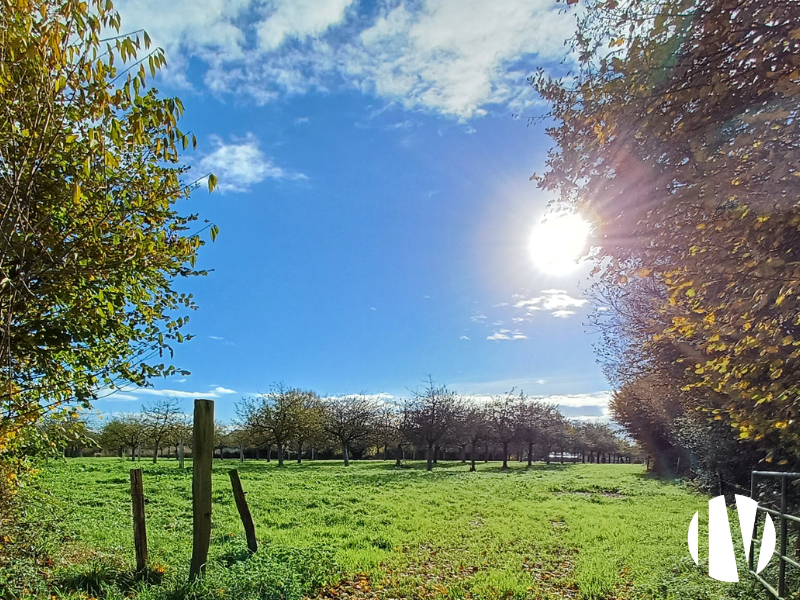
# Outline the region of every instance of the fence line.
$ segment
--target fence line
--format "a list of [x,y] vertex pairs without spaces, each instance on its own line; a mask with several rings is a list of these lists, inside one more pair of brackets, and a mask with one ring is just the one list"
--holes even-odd
[[776,589],[755,571],[754,564],[755,547],[756,543],[761,544],[756,538],[758,519],[754,522],[752,539],[749,552],[748,571],[778,600],[786,600],[787,591],[786,586],[786,568],[787,564],[800,570],[800,564],[786,555],[788,531],[788,521],[800,523],[800,518],[794,516],[787,513],[788,503],[788,486],[789,480],[800,479],[800,473],[763,471],[752,471],[751,476],[751,483],[750,498],[757,501],[760,495],[756,484],[757,478],[763,478],[776,477],[780,478],[780,506],[779,510],[764,507],[758,504],[757,509],[763,512],[767,515],[771,514],[779,518],[780,536],[780,548],[778,552],[773,551],[779,558],[778,588]]

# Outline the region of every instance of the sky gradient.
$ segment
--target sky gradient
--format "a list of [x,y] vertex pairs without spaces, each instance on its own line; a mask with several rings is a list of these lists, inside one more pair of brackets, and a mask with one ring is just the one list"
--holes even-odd
[[127,0],[117,3],[124,32],[144,28],[166,50],[169,67],[154,84],[163,94],[180,96],[186,108],[182,127],[198,136],[198,149],[183,156],[198,178],[211,171],[219,177],[219,191],[198,190],[180,211],[196,213],[220,226],[219,238],[202,249],[197,267],[212,270],[208,276],[178,282],[178,289],[193,293],[200,308],[186,327],[196,338],[176,347],[174,364],[192,372],[190,377],[153,381],[153,389],[130,389],[95,403],[102,413],[135,411],[157,396],[180,396],[188,412],[193,397],[215,398],[218,419],[232,421],[240,397],[267,391],[272,382],[313,389],[323,396],[362,392],[404,397],[431,377],[467,395],[499,394],[515,388],[559,404],[568,417],[603,417],[609,392],[591,349],[597,338],[586,332],[588,265],[568,274],[550,275],[537,268],[527,247],[550,199],[528,179],[542,170],[550,143],[543,126],[531,127],[511,114],[541,114],[526,78],[540,66],[557,75],[570,67],[563,41],[571,34],[575,16],[553,2],[436,0],[412,2],[193,0],[162,2]]

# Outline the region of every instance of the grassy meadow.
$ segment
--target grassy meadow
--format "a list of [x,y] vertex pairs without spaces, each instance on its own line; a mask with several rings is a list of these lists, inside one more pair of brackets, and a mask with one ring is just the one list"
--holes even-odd
[[[38,557],[36,562],[7,560],[0,568],[0,596],[62,598],[225,598],[245,600],[312,597],[337,598],[442,598],[611,599],[644,598],[686,599],[762,597],[760,590],[749,583],[723,584],[711,581],[690,561],[685,536],[693,512],[705,506],[708,499],[684,486],[649,477],[641,465],[538,464],[529,469],[515,463],[505,472],[498,463],[479,464],[475,474],[459,463],[441,463],[429,474],[422,463],[410,463],[398,470],[392,461],[363,461],[344,468],[339,462],[317,461],[277,468],[275,462],[215,460],[211,551],[206,577],[194,588],[186,585],[191,548],[191,468],[181,471],[174,460],[132,463],[121,458],[51,461],[25,495],[24,526],[3,540],[9,548],[25,543]],[[142,468],[145,487],[150,570],[144,578],[135,578],[129,487],[129,468]],[[250,559],[230,487],[228,470],[238,468],[260,539],[259,552]]]

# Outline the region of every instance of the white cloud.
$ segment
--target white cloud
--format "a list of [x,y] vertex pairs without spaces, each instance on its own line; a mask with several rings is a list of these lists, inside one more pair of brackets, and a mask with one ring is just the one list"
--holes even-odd
[[309,117],[299,117],[295,119],[294,123],[296,126],[308,124],[310,123],[310,121]]
[[211,339],[216,340],[221,340],[225,339],[223,337],[215,336],[207,336]]
[[517,71],[514,65],[522,58],[535,54],[541,59],[559,59],[565,54],[563,43],[570,36],[574,25],[571,17],[558,13],[558,7],[548,0],[428,0],[419,4],[403,3],[383,13],[372,26],[359,34],[360,46],[353,46],[344,70],[369,90],[410,108],[426,108],[465,119],[486,114],[485,105],[496,103],[519,103],[528,89],[524,84],[528,71]]
[[331,395],[322,397],[323,400],[328,399],[351,398],[365,398],[373,401],[381,405],[393,405],[397,403],[398,398],[391,394],[383,392],[381,393],[369,394],[367,393],[353,394]]
[[261,182],[268,178],[275,179],[306,179],[305,175],[285,170],[281,167],[274,165],[271,159],[267,158],[260,149],[258,141],[253,134],[249,133],[243,140],[234,140],[230,143],[226,143],[218,136],[211,136],[211,143],[215,146],[215,150],[201,159],[199,167],[202,172],[213,172],[219,179],[219,189],[223,192],[246,192],[250,186]]
[[473,315],[470,320],[474,322],[483,322],[487,319],[486,315],[480,314],[476,315]]
[[497,341],[502,340],[510,340],[511,338],[507,335],[501,332],[496,332],[490,336],[487,336],[487,340]]
[[168,389],[138,388],[131,391],[137,394],[167,397],[186,398],[217,398],[221,395],[237,393],[233,390],[219,386],[204,392],[190,391],[192,392]]
[[546,402],[562,406],[573,407],[577,408],[590,406],[595,407],[607,408],[612,396],[612,391],[602,391],[598,392],[579,394],[559,395],[537,396],[536,398]]
[[230,389],[219,386],[218,386],[213,389],[214,393],[221,394],[232,394],[236,393],[235,390]]
[[315,37],[326,32],[329,28],[339,23],[343,20],[347,7],[352,4],[354,0],[279,0],[272,3],[273,10],[267,19],[259,23],[256,28],[259,49],[269,51],[277,49],[287,39],[304,41],[307,37]]
[[524,309],[528,315],[532,315],[534,311],[542,310],[549,311],[553,317],[565,318],[575,314],[575,310],[571,309],[583,307],[588,301],[586,298],[577,298],[570,296],[567,291],[558,289],[549,289],[541,291],[539,296],[527,299],[522,298],[518,298],[514,305],[515,308]]
[[129,394],[121,393],[112,393],[111,395],[102,398],[102,400],[113,401],[135,401],[139,399],[137,397]]
[[464,340],[469,340],[471,339],[467,336],[465,335],[461,335],[459,339]]
[[565,57],[564,41],[574,33],[574,18],[551,0],[380,0],[377,9],[348,0],[169,0],[119,0],[117,6],[126,32],[143,27],[168,54],[170,81],[186,85],[190,58],[198,58],[207,67],[203,80],[213,92],[246,95],[263,104],[287,94],[304,93],[312,88],[353,87],[410,109],[430,110],[464,119],[483,115],[492,103],[521,108],[533,102],[533,93],[525,80],[534,66]]
[[527,339],[527,336],[518,331],[513,331],[506,329],[502,329],[485,338],[488,340],[496,341],[503,340],[516,340]]

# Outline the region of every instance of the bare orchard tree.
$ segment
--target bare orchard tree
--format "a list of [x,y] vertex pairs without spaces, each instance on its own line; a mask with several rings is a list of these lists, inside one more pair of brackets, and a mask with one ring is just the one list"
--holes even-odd
[[238,450],[239,458],[240,462],[244,462],[244,453],[251,441],[250,433],[244,428],[232,426],[230,432],[225,437],[224,444],[226,447],[235,448]]
[[524,398],[517,406],[517,419],[519,439],[527,445],[527,465],[529,468],[532,464],[534,449],[534,445],[541,443],[543,440],[545,428],[549,425],[550,419],[549,413],[553,410],[553,407],[546,405],[541,402],[528,398]]
[[168,435],[163,442],[168,444],[175,449],[175,453],[178,459],[180,468],[183,468],[183,461],[185,445],[190,444],[192,440],[193,430],[193,425],[189,415],[182,415],[175,427],[171,429]]
[[408,428],[414,438],[426,444],[427,471],[432,470],[434,458],[434,450],[449,431],[455,427],[458,414],[463,404],[462,398],[456,393],[450,390],[445,386],[437,386],[429,379],[429,384],[424,390],[415,392],[413,397],[407,405],[408,419]]
[[378,406],[373,398],[364,394],[352,395],[326,398],[323,402],[322,421],[322,427],[331,437],[339,442],[342,448],[345,467],[349,465],[349,455],[351,447],[355,443],[366,440],[372,435]]
[[[477,469],[475,465],[478,445],[489,437],[489,414],[487,405],[474,403],[464,407],[459,416],[458,424],[459,436],[459,445],[464,444],[470,446],[470,471],[473,472]],[[463,450],[462,448],[462,463],[463,461]]]
[[141,414],[128,413],[119,417],[115,417],[104,424],[101,436],[101,443],[106,447],[120,448],[124,455],[125,448],[131,448],[131,460],[136,460],[136,452],[141,446],[147,438],[147,431]]
[[489,415],[490,435],[494,440],[502,445],[503,457],[502,469],[507,469],[508,453],[509,444],[518,438],[519,431],[517,418],[519,405],[524,401],[525,397],[523,393],[515,396],[513,390],[504,395],[495,396],[489,405]]
[[219,421],[215,421],[214,426],[213,449],[212,458],[216,458],[216,451],[219,450],[219,457],[222,461],[224,457],[224,448],[230,446],[229,434],[233,431],[233,426],[223,423]]
[[401,415],[394,404],[382,403],[378,407],[376,412],[372,440],[377,450],[378,456],[387,461],[387,454],[389,445],[401,444],[398,448],[398,455],[402,454],[401,419]]
[[241,402],[237,404],[236,409],[239,422],[252,434],[255,439],[268,444],[276,444],[278,453],[278,467],[284,466],[284,453],[287,446],[296,436],[301,405],[305,393],[300,390],[289,388],[282,384],[274,384],[269,394],[261,394],[255,398],[243,398]]
[[157,463],[158,453],[163,443],[168,442],[173,430],[177,428],[184,416],[182,412],[177,398],[163,398],[142,406],[142,421],[145,428],[147,437],[153,445],[153,463]]
[[297,451],[297,464],[301,463],[304,449],[306,444],[313,444],[320,441],[322,430],[322,413],[323,409],[322,404],[318,396],[314,392],[308,391],[298,393],[296,411],[296,417],[293,438]]

